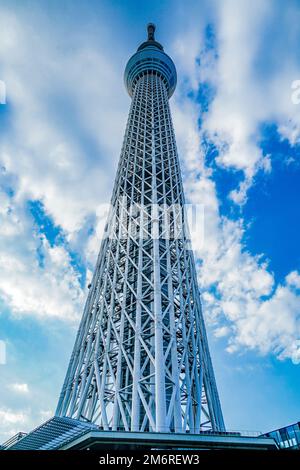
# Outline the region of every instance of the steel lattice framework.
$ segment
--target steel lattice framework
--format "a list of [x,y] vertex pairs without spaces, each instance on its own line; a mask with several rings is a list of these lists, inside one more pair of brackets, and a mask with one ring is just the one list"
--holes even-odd
[[154,25],[148,26],[148,39],[128,63],[125,73],[125,83],[132,98],[132,102],[112,197],[112,204],[82,319],[55,415],[96,422],[104,429],[135,431],[180,432],[198,433],[206,429],[221,431],[225,429],[203,321],[193,253],[191,249],[185,219],[183,187],[168,99],[176,86],[176,72],[173,62],[163,51],[162,46],[154,40]]

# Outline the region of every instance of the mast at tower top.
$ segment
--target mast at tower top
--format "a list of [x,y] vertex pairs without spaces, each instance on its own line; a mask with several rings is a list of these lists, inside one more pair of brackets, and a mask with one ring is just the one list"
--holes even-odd
[[162,51],[163,51],[163,47],[160,43],[156,41],[155,36],[156,27],[154,23],[148,23],[147,28],[147,40],[142,43],[138,48],[138,51],[148,47],[155,47]]
[[154,35],[156,27],[154,23],[148,23],[147,27],[148,37],[148,41],[153,40],[155,40]]

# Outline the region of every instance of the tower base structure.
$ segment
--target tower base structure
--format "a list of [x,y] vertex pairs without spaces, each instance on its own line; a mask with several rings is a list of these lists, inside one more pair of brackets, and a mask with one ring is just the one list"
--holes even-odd
[[[184,433],[130,432],[122,430],[115,431],[109,430],[102,430],[99,426],[66,417],[54,417],[49,420],[16,442],[12,440],[2,446],[2,450],[78,450],[113,451],[126,450],[130,451],[147,450],[223,450],[227,449],[238,450],[277,450],[278,446],[273,438],[260,436],[247,436],[237,432],[203,432],[195,434]],[[9,442],[13,442],[12,446]]]

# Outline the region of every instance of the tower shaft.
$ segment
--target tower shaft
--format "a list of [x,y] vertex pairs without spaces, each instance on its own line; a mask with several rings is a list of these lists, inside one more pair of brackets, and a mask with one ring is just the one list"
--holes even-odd
[[[113,192],[111,208],[82,319],[57,408],[56,414],[94,422],[104,429],[135,431],[178,432],[199,433],[203,429],[224,430],[224,424],[206,337],[194,262],[187,231],[182,181],[168,99],[176,79],[170,65],[171,59],[159,49],[153,34],[129,62],[130,66],[125,77],[132,101]],[[166,73],[157,62],[155,66],[149,64],[150,56],[154,60],[158,53],[165,58]],[[145,51],[149,57],[139,62],[137,59],[145,57]]]

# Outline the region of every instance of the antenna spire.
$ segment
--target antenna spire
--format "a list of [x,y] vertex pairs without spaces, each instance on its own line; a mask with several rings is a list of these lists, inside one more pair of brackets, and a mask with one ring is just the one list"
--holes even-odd
[[154,35],[156,27],[155,28],[155,24],[151,23],[150,22],[147,26],[148,38],[148,42],[149,40],[154,41],[155,39]]

